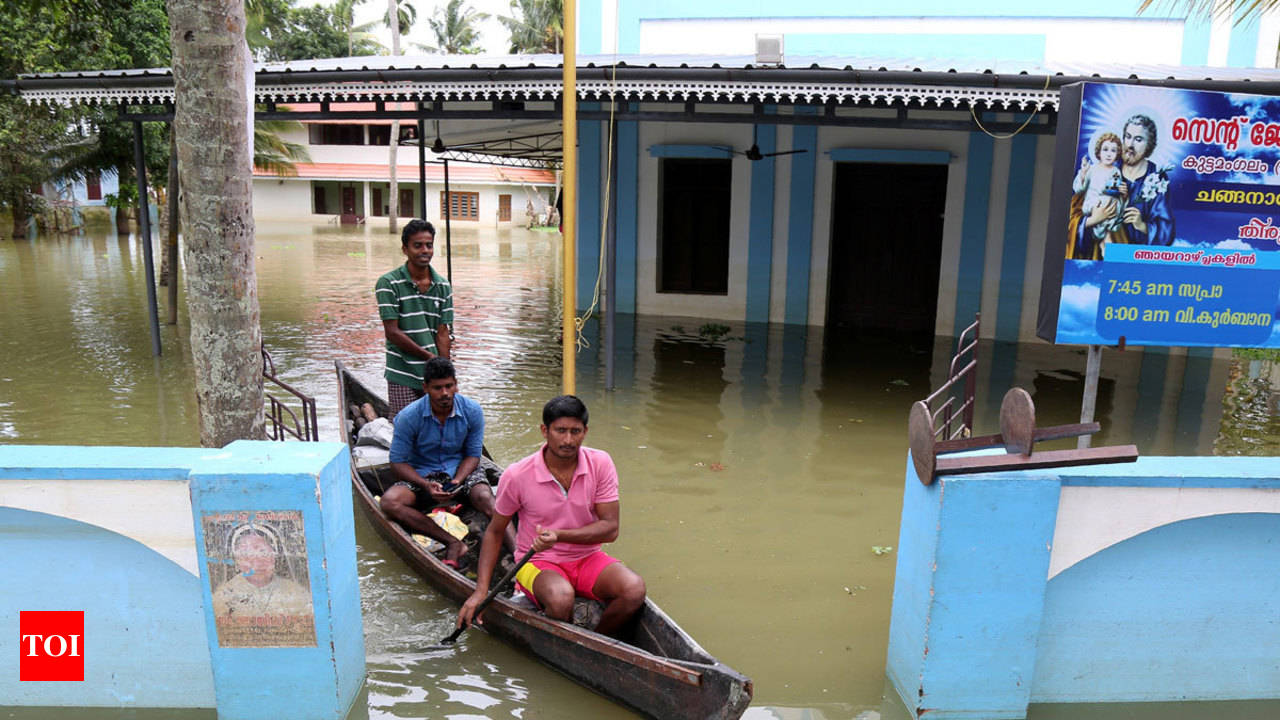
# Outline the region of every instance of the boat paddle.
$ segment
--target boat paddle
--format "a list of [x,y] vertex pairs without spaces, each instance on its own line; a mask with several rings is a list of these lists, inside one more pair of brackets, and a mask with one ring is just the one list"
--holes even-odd
[[[520,560],[503,576],[477,608],[473,616],[473,621],[479,618],[482,613],[495,598],[514,577],[517,573],[530,559],[534,554],[534,549],[530,548]],[[457,627],[452,634],[442,640],[441,644],[446,646],[454,644],[458,638],[471,624]]]

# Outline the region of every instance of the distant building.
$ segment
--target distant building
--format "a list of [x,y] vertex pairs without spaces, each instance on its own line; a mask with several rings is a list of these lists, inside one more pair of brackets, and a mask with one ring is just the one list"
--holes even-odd
[[[390,202],[388,148],[391,126],[389,119],[360,121],[306,121],[301,128],[280,133],[283,140],[306,146],[311,162],[296,163],[297,176],[280,176],[256,167],[254,171],[254,215],[274,219],[334,220],[350,223],[388,215]],[[481,225],[528,224],[527,208],[543,214],[553,200],[555,174],[551,170],[452,161],[449,168],[451,221]],[[420,216],[420,193],[416,122],[401,124],[400,137],[402,144],[397,152],[398,217]],[[426,211],[427,220],[443,220],[445,204],[444,167],[428,149]],[[319,104],[291,104],[287,108],[296,112],[319,111]],[[360,111],[365,104],[345,103],[347,111]],[[374,103],[367,103],[367,110],[373,110]]]
[[48,182],[37,189],[37,193],[52,203],[82,207],[102,207],[106,205],[105,198],[119,193],[119,183],[117,174],[113,169],[97,174],[93,174],[81,180]]

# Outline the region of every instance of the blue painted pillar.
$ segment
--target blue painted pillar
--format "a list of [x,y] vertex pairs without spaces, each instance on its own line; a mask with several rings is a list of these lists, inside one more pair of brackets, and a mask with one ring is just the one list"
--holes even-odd
[[764,323],[746,323],[743,334],[745,341],[743,350],[742,373],[742,407],[748,414],[757,411],[766,404],[769,396],[768,376],[769,326]]
[[1175,447],[1180,451],[1210,454],[1213,446],[1203,447],[1199,446],[1201,424],[1209,397],[1208,386],[1213,364],[1213,348],[1201,347],[1189,347],[1187,351],[1181,387],[1178,398]]
[[[806,151],[791,155],[791,185],[788,229],[784,321],[788,324],[807,324],[813,228],[814,195],[817,154],[818,127],[810,125],[796,125],[793,130],[792,149]],[[819,110],[814,107],[796,106],[794,112],[798,115],[814,115]]]
[[1239,13],[1233,18],[1229,41],[1227,65],[1231,67],[1254,67],[1255,63],[1260,31],[1260,22],[1257,18],[1243,19]]
[[[767,323],[769,319],[773,244],[774,198],[776,159],[770,157],[751,163],[750,200],[748,241],[746,303],[746,323]],[[756,141],[762,154],[767,155],[776,151],[777,125],[761,124],[755,126]],[[763,111],[768,114],[776,114],[776,106],[765,105]]]
[[[189,482],[215,697],[220,720],[273,720],[297,717],[340,720],[345,718],[364,680],[364,647],[355,548],[349,457],[346,446],[335,443],[283,443],[235,441],[192,469]],[[255,574],[272,572],[270,596],[249,587]],[[274,567],[253,565],[253,555],[271,554]]]
[[963,329],[973,322],[974,315],[980,310],[985,258],[994,145],[993,137],[981,132],[972,132],[967,150],[963,211],[957,281],[953,335],[958,337]]
[[932,718],[1024,718],[1029,703],[1061,482],[1056,475],[1025,473],[1016,479],[987,480],[981,475],[941,477],[928,487],[919,482],[908,458],[891,621],[887,671],[892,684],[913,715]]
[[[638,203],[638,174],[639,156],[638,121],[622,121],[618,123],[617,140],[617,176],[616,269],[616,285],[617,313],[634,314],[636,310],[637,231]],[[628,103],[633,108],[639,103]]]
[[[601,159],[603,122],[584,120],[578,122],[579,162],[578,172],[577,267],[577,311],[581,311],[590,306],[600,268],[602,229],[602,191],[604,184]],[[600,110],[600,103],[579,103],[579,110],[584,111]]]
[[[1019,338],[1019,330],[1025,285],[1027,251],[1038,136],[1020,133],[1010,140],[1011,148],[1005,212],[1004,232],[995,323],[995,339],[1003,341],[1016,342]],[[1024,118],[1016,116],[1015,121],[1022,122]]]

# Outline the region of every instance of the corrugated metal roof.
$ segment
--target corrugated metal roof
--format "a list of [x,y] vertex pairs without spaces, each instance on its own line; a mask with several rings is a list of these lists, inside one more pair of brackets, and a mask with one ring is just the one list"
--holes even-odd
[[[1017,60],[982,62],[971,59],[911,58],[876,56],[788,56],[778,69],[801,70],[855,70],[901,72],[946,72],[1015,75],[1057,75],[1106,78],[1171,79],[1214,81],[1280,81],[1280,69],[1127,64],[1084,62],[1031,63]],[[290,73],[387,70],[552,69],[561,67],[563,56],[552,54],[530,55],[431,55],[363,56],[255,64],[255,73]],[[705,68],[748,69],[757,68],[751,55],[641,54],[610,55],[579,55],[579,68],[619,66],[633,68]],[[79,71],[22,75],[27,79],[41,79],[170,77],[170,68]]]
[[[955,109],[982,107],[998,110],[1056,109],[1060,86],[1085,79],[1280,95],[1280,70],[1087,63],[991,63],[883,57],[791,57],[784,67],[755,67],[751,55],[585,55],[579,58],[578,97],[583,100],[630,100],[672,102],[703,102],[903,105]],[[257,102],[448,101],[556,101],[563,91],[559,55],[473,56],[416,55],[345,58],[258,64],[255,89]],[[28,102],[142,105],[173,102],[174,88],[168,69],[96,71],[28,76],[1,84],[15,87]]]

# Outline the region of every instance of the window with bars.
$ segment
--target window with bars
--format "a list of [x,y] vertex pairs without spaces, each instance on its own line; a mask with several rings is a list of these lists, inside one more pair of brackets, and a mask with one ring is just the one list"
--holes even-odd
[[443,216],[446,208],[449,219],[462,220],[479,220],[479,192],[450,192],[448,203],[444,191],[439,194]]

